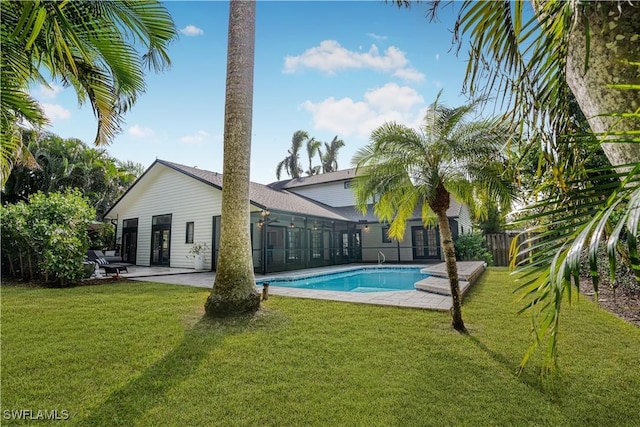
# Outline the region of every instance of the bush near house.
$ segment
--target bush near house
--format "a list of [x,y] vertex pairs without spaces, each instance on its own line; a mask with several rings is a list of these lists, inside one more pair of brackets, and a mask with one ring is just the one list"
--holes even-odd
[[475,232],[474,233],[462,234],[458,238],[454,243],[456,255],[456,259],[461,261],[470,260],[484,261],[489,265],[493,265],[493,256],[489,249],[484,234]]
[[28,202],[21,202],[0,208],[3,262],[8,267],[2,270],[11,276],[25,279],[43,281],[46,286],[65,286],[77,282],[84,274],[82,262],[89,246],[89,240],[87,230],[89,224],[95,217],[95,211],[77,189],[63,193],[51,193],[47,195],[40,192],[30,196]]

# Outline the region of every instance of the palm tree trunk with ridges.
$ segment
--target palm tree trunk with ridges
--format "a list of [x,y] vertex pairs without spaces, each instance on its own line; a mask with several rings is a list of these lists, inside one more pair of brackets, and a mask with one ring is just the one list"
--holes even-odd
[[[636,90],[624,90],[608,87],[612,84],[637,84],[640,80],[640,72],[638,66],[630,65],[625,59],[640,59],[640,42],[632,39],[640,34],[640,5],[627,2],[591,2],[585,10],[586,20],[577,19],[575,29],[571,32],[567,59],[566,80],[594,132],[602,134],[623,129],[639,129],[640,123],[639,118],[621,118],[605,115],[612,113],[627,113],[635,111],[640,107],[640,99]],[[611,164],[615,165],[640,162],[640,144],[628,143],[603,143],[602,147]],[[587,20],[591,37],[587,38],[585,24]],[[589,63],[585,73],[585,59],[588,55]],[[589,42],[589,52],[587,53],[587,39]]]
[[230,4],[224,138],[224,156],[220,248],[218,264],[214,285],[205,305],[206,314],[215,317],[222,317],[255,312],[260,306],[260,296],[256,290],[249,228],[250,224],[249,195],[250,163],[252,115],[255,35],[255,15],[256,5],[254,1],[233,0]]
[[456,331],[465,333],[467,332],[462,318],[461,307],[461,302],[455,250],[448,218],[446,214],[446,210],[440,210],[436,212],[438,219],[441,243],[445,260],[447,275],[449,280],[452,299],[452,306],[451,310],[452,320],[452,326]]

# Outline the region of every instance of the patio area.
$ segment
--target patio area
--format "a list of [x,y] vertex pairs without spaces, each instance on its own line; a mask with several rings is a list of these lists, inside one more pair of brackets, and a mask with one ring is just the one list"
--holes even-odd
[[[451,309],[451,297],[445,294],[415,290],[363,293],[359,293],[290,288],[274,286],[270,286],[268,294],[282,296],[390,306],[447,311]],[[121,277],[133,280],[163,283],[208,288],[212,287],[215,277],[215,272],[197,272],[192,269],[180,268],[132,266],[127,273],[121,274]],[[351,264],[347,266],[335,266],[300,270],[262,275],[256,274],[256,279],[262,282],[276,279],[302,277],[313,275],[348,271],[372,266],[369,264]],[[457,263],[460,280],[466,281],[465,292],[486,268],[483,262],[470,261]],[[435,278],[446,276],[446,270],[443,263],[428,265],[415,265]],[[386,264],[387,267],[401,266],[406,267],[406,265],[400,265]],[[262,286],[256,288],[261,292]]]

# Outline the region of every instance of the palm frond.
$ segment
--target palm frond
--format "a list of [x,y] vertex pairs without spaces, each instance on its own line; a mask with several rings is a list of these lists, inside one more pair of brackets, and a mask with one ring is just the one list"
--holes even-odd
[[[512,260],[514,268],[516,255],[525,256],[516,270],[523,283],[519,289],[523,294],[521,299],[526,302],[525,310],[534,309],[538,325],[537,334],[521,365],[522,369],[537,346],[546,339],[549,339],[548,366],[555,365],[557,358],[557,333],[561,305],[564,295],[570,300],[572,281],[577,287],[581,256],[585,251],[588,255],[590,274],[597,294],[600,274],[597,268],[596,261],[597,252],[608,233],[607,246],[610,266],[615,266],[616,248],[620,241],[623,228],[630,253],[634,253],[637,259],[631,265],[639,265],[634,245],[640,234],[638,223],[638,213],[640,209],[640,164],[633,164],[627,174],[618,172],[613,175],[622,178],[613,184],[606,175],[600,176],[600,182],[586,189],[574,185],[581,181],[569,182],[570,193],[546,199],[529,207],[530,214],[520,219],[517,223],[535,222],[540,219],[553,219],[536,228],[531,228],[526,232],[529,236],[521,245],[512,247]],[[623,212],[616,224],[611,222],[615,212]],[[635,275],[640,279],[640,268]]]

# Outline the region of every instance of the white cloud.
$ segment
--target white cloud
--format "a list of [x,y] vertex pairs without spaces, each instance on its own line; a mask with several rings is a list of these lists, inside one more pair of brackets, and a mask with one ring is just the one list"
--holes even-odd
[[331,97],[317,103],[307,100],[300,107],[312,113],[314,129],[325,130],[347,137],[355,136],[368,138],[372,130],[388,121],[393,121],[413,127],[420,123],[422,115],[420,107],[424,108],[424,98],[412,88],[405,86],[400,86],[395,83],[389,83],[381,87],[370,90],[365,93],[362,101],[355,101],[350,98],[335,99]]
[[187,25],[187,26],[179,30],[183,35],[189,36],[191,37],[204,35],[204,31],[201,29],[193,25]]
[[56,97],[63,89],[63,87],[54,84],[50,84],[48,88],[47,85],[42,84],[37,87],[36,94],[42,98],[51,100],[56,98]]
[[406,81],[413,82],[417,82],[415,83],[421,82],[425,80],[425,75],[418,71],[413,68],[403,68],[396,70],[393,74],[393,76],[398,77]]
[[207,131],[200,130],[195,133],[196,134],[190,135],[185,136],[181,138],[180,137],[180,142],[186,144],[198,144],[202,143],[206,141],[210,135]]
[[365,101],[371,106],[381,111],[397,110],[400,111],[409,111],[417,104],[425,103],[423,97],[412,88],[405,86],[402,87],[395,83],[388,83],[382,87],[367,91],[364,96]]
[[129,135],[140,138],[145,138],[154,135],[154,131],[152,129],[148,128],[141,127],[140,125],[136,124],[130,127],[129,127],[128,131]]
[[440,57],[440,55],[438,52],[435,56],[436,61],[439,61]]
[[52,123],[59,120],[66,120],[71,118],[71,112],[60,105],[54,104],[43,103],[42,106],[45,114]]
[[294,73],[303,68],[317,69],[327,74],[331,75],[340,70],[347,69],[362,69],[366,68],[388,73],[406,80],[414,81],[420,81],[424,79],[424,75],[410,67],[404,52],[393,46],[389,47],[381,54],[374,43],[367,52],[351,51],[343,47],[336,40],[324,40],[318,46],[308,49],[299,56],[286,56],[283,73]]
[[388,37],[383,35],[379,35],[374,33],[367,33],[368,36],[376,40],[383,41],[387,39]]

